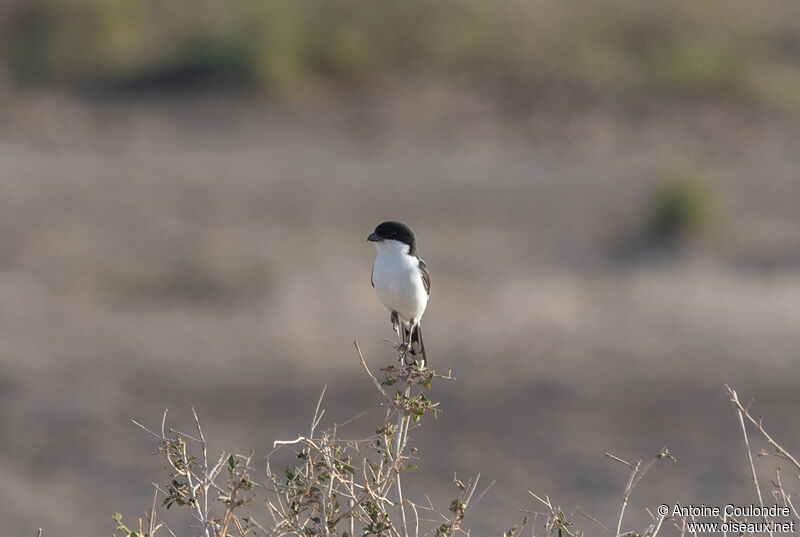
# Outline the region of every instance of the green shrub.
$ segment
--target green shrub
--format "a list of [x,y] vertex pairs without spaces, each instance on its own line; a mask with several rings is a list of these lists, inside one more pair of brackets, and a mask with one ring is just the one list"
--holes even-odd
[[660,172],[651,194],[649,218],[647,226],[647,234],[656,243],[674,243],[694,238],[708,231],[715,218],[716,213],[714,201],[709,185],[697,174],[684,167],[670,167]]

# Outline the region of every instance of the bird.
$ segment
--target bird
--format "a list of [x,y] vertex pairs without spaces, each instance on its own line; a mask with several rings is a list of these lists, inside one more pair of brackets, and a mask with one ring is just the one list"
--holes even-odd
[[391,313],[390,318],[393,327],[401,342],[398,346],[399,358],[405,362],[406,356],[410,354],[418,365],[425,367],[428,363],[422,336],[420,322],[427,305],[430,293],[430,277],[427,265],[418,255],[415,235],[407,225],[396,221],[387,221],[378,225],[366,240],[374,244],[377,254],[373,266],[371,277],[371,283],[379,299]]

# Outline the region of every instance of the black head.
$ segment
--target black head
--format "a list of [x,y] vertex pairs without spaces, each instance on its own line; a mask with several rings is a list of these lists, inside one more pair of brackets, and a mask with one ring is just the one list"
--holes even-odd
[[416,255],[416,242],[414,234],[409,227],[402,223],[394,221],[388,221],[382,223],[376,227],[375,232],[370,235],[367,240],[374,242],[379,242],[385,240],[395,240],[409,245],[409,254]]

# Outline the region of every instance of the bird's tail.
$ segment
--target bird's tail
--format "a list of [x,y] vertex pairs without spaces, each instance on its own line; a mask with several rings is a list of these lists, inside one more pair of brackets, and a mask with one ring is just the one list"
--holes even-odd
[[429,364],[426,354],[421,329],[421,327],[418,323],[414,328],[410,336],[410,340],[408,338],[408,330],[404,325],[403,329],[404,333],[404,339],[411,342],[411,346],[409,352],[413,357],[414,355],[416,361],[422,365],[428,366]]

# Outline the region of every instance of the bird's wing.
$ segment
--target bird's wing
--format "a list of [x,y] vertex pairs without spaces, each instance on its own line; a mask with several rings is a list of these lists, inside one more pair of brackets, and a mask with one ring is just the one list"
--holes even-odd
[[371,272],[371,283],[373,288],[375,287],[374,282],[374,265],[373,263],[373,268]]
[[422,277],[425,289],[428,294],[430,294],[430,275],[426,263],[421,259],[419,259],[419,267]]

